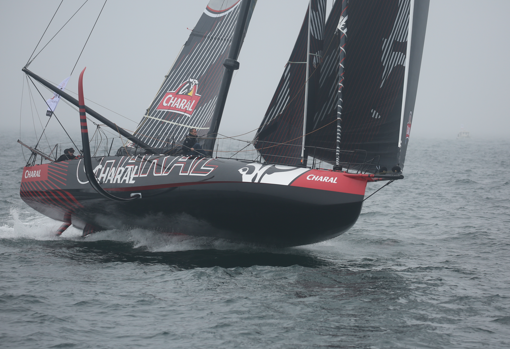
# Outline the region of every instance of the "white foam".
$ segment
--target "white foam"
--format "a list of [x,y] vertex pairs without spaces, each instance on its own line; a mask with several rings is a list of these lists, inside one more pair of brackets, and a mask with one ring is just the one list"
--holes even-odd
[[[46,240],[56,240],[60,238],[54,234],[61,224],[61,223],[41,215],[35,215],[30,212],[20,212],[21,210],[17,208],[11,208],[10,211],[9,218],[0,228],[0,238],[5,239],[23,239]],[[71,229],[67,235],[75,237],[80,235],[79,231],[75,229]]]

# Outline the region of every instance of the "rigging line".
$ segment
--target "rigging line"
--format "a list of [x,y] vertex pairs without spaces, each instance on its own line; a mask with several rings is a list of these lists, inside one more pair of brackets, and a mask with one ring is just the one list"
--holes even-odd
[[122,146],[124,149],[127,155],[128,154],[130,153],[128,152],[126,144],[123,139],[122,135],[121,135],[117,124],[114,125],[117,127],[117,131],[119,135],[119,137],[123,145]]
[[29,88],[29,99],[31,111],[32,120],[34,129],[35,136],[36,140],[38,138],[36,129],[34,116],[33,105],[33,97],[31,97],[32,94]]
[[[257,151],[263,150],[275,147],[282,145],[284,145],[295,140],[302,138],[304,136],[300,136],[282,143],[279,143],[275,145],[263,148],[257,149]],[[321,127],[306,134],[307,135],[309,135],[318,131],[325,127],[326,127],[332,124],[337,121],[336,119]]]
[[59,32],[63,30],[63,29],[72,19],[81,9],[88,1],[88,0],[85,1],[85,2],[69,19],[46,44],[39,52],[35,57],[34,57],[27,63],[26,67],[28,67],[49,44],[59,33]]
[[62,0],[47,26],[40,39],[33,51],[27,62],[25,66],[28,67],[31,62],[31,59],[37,49],[37,48],[41,42],[44,36],[56,15],[63,2],[63,0]]
[[86,46],[99,19],[108,0],[105,0],[105,1],[97,18],[86,41],[74,66],[70,75],[73,73],[80,58]]
[[[75,106],[64,99],[62,99],[63,102],[76,111],[79,111],[79,109]],[[95,122],[94,121],[94,120],[89,117],[87,117],[87,120],[94,124],[96,126],[104,126],[104,124],[99,124]]]
[[[282,145],[284,145],[295,140],[302,138],[304,136],[300,136],[282,143],[277,143],[274,145],[258,149],[246,150],[250,152],[253,151],[258,151],[268,149]],[[332,124],[338,120],[335,119],[329,123],[306,134],[305,136],[307,136],[316,132]],[[249,142],[242,140],[236,139],[232,137],[227,137],[225,138],[216,138],[219,139],[233,139],[242,142]],[[242,149],[244,149],[251,144],[254,144],[250,141],[249,144],[237,152],[236,154],[240,152],[246,152]],[[221,152],[228,152],[226,151],[218,151]],[[254,131],[249,131],[252,132]]]
[[229,157],[232,158],[236,155],[241,152],[248,147],[248,146],[252,143],[248,144],[243,148],[238,151],[231,156]]
[[381,190],[390,184],[394,182],[394,180],[392,180],[390,181],[380,188],[373,193],[369,196],[363,200],[363,202],[367,200],[374,195],[379,191]]
[[[136,123],[137,122],[117,112],[87,98],[86,100],[90,103],[89,104],[91,103],[111,112],[117,115],[134,123]],[[77,96],[77,93],[71,90],[69,90],[66,86],[66,91],[70,94]],[[77,110],[79,109],[74,106],[75,105],[69,104],[66,100],[66,103],[70,106],[71,106]],[[54,85],[58,85],[56,83],[51,81],[52,80],[46,80]]]
[[97,125],[96,130],[93,135],[91,140],[90,141],[91,143],[97,133],[98,135],[98,139],[100,136],[100,140],[97,140],[96,138],[96,149],[93,156],[95,157],[97,153],[99,150],[101,143],[102,145],[103,139],[101,132],[99,131],[100,127],[101,126]]
[[234,140],[240,142],[251,144],[252,144],[252,141],[250,141],[239,139],[233,138],[237,136],[231,136],[233,137],[227,136],[219,133],[217,134],[223,137],[223,138],[216,137],[216,140],[222,140],[229,139]]
[[[235,139],[231,137],[221,138],[216,138],[219,139],[233,139],[242,142],[248,142],[249,144],[237,152],[236,154],[242,152],[248,152],[259,151],[268,149],[282,145],[284,145],[295,140],[302,138],[304,136],[300,136],[282,143],[275,143],[274,145],[258,149],[252,149],[244,151],[243,149],[244,149],[251,144],[253,144],[252,142],[236,139]],[[325,125],[306,134],[305,136],[307,136],[316,132],[332,124],[337,121],[336,119]],[[221,152],[229,152],[227,151],[218,151]]]
[[[42,131],[41,135],[38,140],[34,148],[37,149],[38,146],[43,136],[45,136],[49,148],[51,148],[49,141],[45,133],[45,131],[51,119],[51,117],[49,118],[45,126],[43,127],[41,119],[38,112],[37,113],[37,108],[35,108],[35,111],[38,117],[40,125],[41,125]],[[31,108],[33,104],[34,108],[35,106],[35,101],[33,96],[31,92],[29,93],[32,104],[31,102]],[[33,115],[33,111],[32,109],[32,113]],[[35,130],[35,126],[34,124],[34,128]],[[37,133],[36,136],[37,138]]]
[[22,89],[20,105],[20,113],[19,117],[20,123],[19,136],[21,139],[22,122],[22,118],[23,102],[25,87],[25,80],[23,76],[22,77]]
[[[53,115],[54,115],[56,120],[57,120],[68,137],[71,141],[74,146],[79,150],[80,149],[74,142],[70,136],[67,131],[58,118],[54,112]],[[35,84],[33,80],[30,77],[29,79],[30,81],[36,89],[40,95],[43,99],[44,101],[44,97],[42,95],[42,94]],[[81,155],[81,150],[80,153]],[[47,103],[46,104],[47,106]],[[49,109],[49,106],[48,107]]]
[[[74,105],[68,102],[67,100],[63,99],[62,98],[63,103],[67,104],[70,108],[76,110],[74,111],[79,111],[79,109]],[[94,124],[96,126],[104,126],[104,124],[97,124],[94,120],[89,117],[87,117],[87,120]]]

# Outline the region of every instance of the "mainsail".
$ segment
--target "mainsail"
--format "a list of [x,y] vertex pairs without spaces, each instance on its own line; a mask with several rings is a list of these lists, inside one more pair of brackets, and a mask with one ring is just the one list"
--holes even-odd
[[[400,137],[402,122],[406,128],[411,119],[416,94],[429,0],[389,0],[385,1],[371,0],[363,1],[350,1],[349,9],[347,51],[345,66],[345,81],[343,90],[341,148],[340,160],[344,165],[370,161],[374,166],[366,168],[369,172],[376,172],[384,168],[388,170],[402,168],[407,140],[402,141]],[[409,40],[410,31],[414,32],[411,47]],[[413,17],[410,12],[414,4]],[[406,86],[406,76],[410,79]],[[406,107],[402,107],[406,97]],[[409,27],[412,21],[414,28]]]
[[[267,162],[289,165],[301,165],[302,156],[305,116],[315,109],[315,103],[307,103],[306,97],[306,85],[308,76],[311,86],[308,101],[315,101],[314,86],[318,77],[318,68],[321,58],[326,6],[326,0],[312,0],[310,4],[293,50],[276,91],[255,137],[255,146]],[[309,70],[307,75],[307,66]]]
[[[200,137],[208,132],[215,107],[224,70],[223,63],[227,57],[238,18],[242,0],[211,0],[183,48],[174,65],[166,77],[154,100],[136,130],[134,135],[154,148],[168,148],[175,142],[181,141],[186,135],[190,128],[196,128]],[[255,4],[254,0],[251,10]]]

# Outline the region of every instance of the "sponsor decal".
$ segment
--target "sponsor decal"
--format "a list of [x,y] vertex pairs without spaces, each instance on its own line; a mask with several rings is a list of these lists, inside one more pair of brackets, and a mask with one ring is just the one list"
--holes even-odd
[[23,183],[24,182],[40,181],[47,180],[47,166],[35,166],[33,167],[25,168],[23,172],[22,179]]
[[185,115],[191,117],[202,95],[197,95],[198,81],[194,79],[189,79],[189,80],[180,85],[175,91],[167,92],[162,99],[159,104],[157,108],[159,110],[166,110],[174,112]]
[[[188,157],[174,157],[170,156],[160,157],[154,157],[151,155],[140,158],[136,157],[123,157],[119,159],[114,159],[102,160],[94,169],[94,173],[99,184],[136,184],[138,179],[147,177],[176,176],[192,176],[205,177],[212,173],[218,166],[209,164],[214,159],[199,158],[191,159]],[[88,184],[81,158],[77,168],[77,179],[80,184]]]
[[306,179],[309,181],[316,181],[321,182],[332,183],[337,184],[337,177],[321,176],[316,176],[312,174],[311,174],[306,177]]
[[296,178],[309,170],[307,169],[278,165],[264,165],[257,163],[252,163],[238,170],[242,177],[243,182],[261,183],[283,185],[288,185]]
[[368,177],[364,175],[351,175],[323,170],[310,170],[310,171],[302,175],[293,182],[292,182],[291,186],[328,191],[337,192],[360,195],[364,195]]

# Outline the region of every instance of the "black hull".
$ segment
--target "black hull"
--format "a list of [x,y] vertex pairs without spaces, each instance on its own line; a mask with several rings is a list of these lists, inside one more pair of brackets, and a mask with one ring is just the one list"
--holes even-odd
[[[216,168],[210,174],[193,178],[182,174],[185,167],[181,166],[177,176],[151,176],[150,170],[147,176],[132,179],[133,183],[111,184],[105,183],[102,187],[119,196],[141,195],[142,199],[126,202],[122,202],[106,199],[93,190],[88,183],[80,183],[81,163],[75,160],[67,163],[58,163],[25,168],[21,196],[26,203],[38,211],[56,220],[68,221],[78,228],[94,227],[94,230],[128,228],[141,228],[171,233],[200,236],[207,236],[279,246],[293,246],[314,243],[330,239],[340,235],[354,225],[360,214],[367,178],[362,175],[355,177],[338,172],[276,167],[272,168],[235,161],[209,160],[207,168]],[[25,179],[27,171],[44,170],[44,166],[48,167],[39,181]],[[191,163],[197,159],[171,158],[175,161]],[[284,181],[271,179],[274,174],[288,176]],[[253,166],[255,172],[240,176],[247,167]],[[103,158],[101,164],[114,159],[120,164],[121,158]],[[268,177],[255,175],[257,168]],[[325,186],[331,190],[317,189]]]

